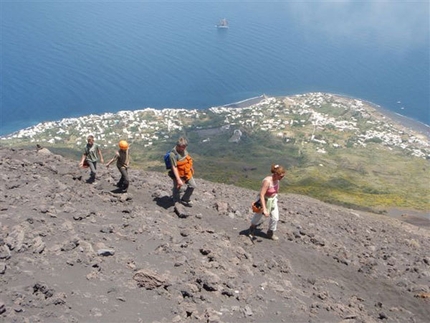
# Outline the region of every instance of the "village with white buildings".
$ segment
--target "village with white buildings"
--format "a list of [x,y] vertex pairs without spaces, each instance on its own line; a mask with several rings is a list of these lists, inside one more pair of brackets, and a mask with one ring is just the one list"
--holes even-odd
[[[272,97],[262,96],[259,102],[248,106],[246,102],[242,104],[210,108],[205,110],[169,109],[147,109],[85,116],[45,122],[0,138],[0,143],[6,146],[22,142],[39,144],[48,146],[57,145],[67,145],[82,149],[86,142],[87,135],[94,134],[98,143],[105,147],[114,147],[121,138],[131,143],[138,142],[145,146],[150,146],[162,141],[174,142],[178,133],[191,129],[214,129],[229,130],[232,135],[230,141],[239,142],[243,132],[262,131],[269,133],[288,142],[296,142],[300,139],[301,144],[311,144],[318,153],[325,154],[328,148],[365,147],[370,144],[378,144],[390,150],[398,149],[413,157],[430,159],[430,144],[429,135],[403,126],[383,114],[375,107],[368,103],[355,99],[324,93],[310,93],[285,97]],[[210,135],[201,139],[202,142],[211,141]]]

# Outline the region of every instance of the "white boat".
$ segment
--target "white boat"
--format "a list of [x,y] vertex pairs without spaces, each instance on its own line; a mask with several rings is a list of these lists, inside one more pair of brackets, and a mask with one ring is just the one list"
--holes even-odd
[[228,23],[228,21],[224,18],[225,19],[221,19],[219,23],[216,26],[216,27],[221,29],[225,29],[229,28]]

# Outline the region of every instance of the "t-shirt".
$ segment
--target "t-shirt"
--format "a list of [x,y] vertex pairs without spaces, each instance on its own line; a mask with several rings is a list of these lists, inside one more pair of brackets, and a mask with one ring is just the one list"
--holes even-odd
[[176,151],[176,147],[175,149],[174,147],[170,153],[170,159],[171,165],[177,167],[177,161],[183,160],[188,154],[187,150],[184,150],[182,154],[180,154]]
[[87,144],[84,151],[84,155],[86,155],[86,160],[92,162],[96,162],[99,160],[98,155],[99,145],[95,143],[91,144],[93,145]]
[[129,154],[128,149],[126,150],[119,149],[118,153],[116,156],[117,163],[116,164],[118,168],[124,167],[128,167],[129,165]]

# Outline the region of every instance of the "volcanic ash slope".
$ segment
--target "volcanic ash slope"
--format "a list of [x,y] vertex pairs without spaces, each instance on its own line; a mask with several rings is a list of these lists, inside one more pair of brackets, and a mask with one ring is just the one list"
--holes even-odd
[[280,219],[277,233],[279,241],[266,240],[267,220],[261,227],[255,240],[251,240],[246,233],[251,215],[250,204],[258,192],[197,179],[194,206],[180,208],[181,218],[176,214],[170,200],[171,181],[165,174],[130,170],[132,181],[128,193],[113,193],[119,173],[115,167],[108,169],[100,164],[97,184],[87,184],[88,172],[77,167],[78,161],[67,160],[44,149],[38,151],[0,148],[0,318],[6,322],[306,322],[427,322],[430,315],[429,297],[430,287],[430,231],[387,217],[355,211],[322,203],[304,196],[279,195]]

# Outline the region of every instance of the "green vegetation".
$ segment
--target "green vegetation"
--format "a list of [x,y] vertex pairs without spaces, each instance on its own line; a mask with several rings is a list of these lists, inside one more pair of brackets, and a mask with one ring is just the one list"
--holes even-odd
[[[388,207],[401,207],[428,210],[430,207],[428,182],[430,182],[428,161],[418,158],[413,158],[385,150],[378,151],[376,147],[357,149],[333,149],[327,154],[316,153],[312,143],[300,148],[296,145],[286,143],[265,133],[257,133],[245,138],[239,143],[229,143],[228,139],[231,133],[220,134],[209,142],[201,142],[194,132],[188,132],[187,136],[192,139],[189,149],[195,161],[196,176],[212,181],[258,190],[263,177],[270,173],[270,163],[280,163],[289,169],[282,185],[282,192],[308,195],[327,202],[353,208],[378,210]],[[156,171],[165,171],[161,156],[166,149],[146,155],[145,159],[154,167],[142,167]]]
[[[111,119],[104,119],[104,138],[97,141],[109,147],[102,149],[106,160],[115,153],[117,138],[127,138],[131,144],[132,167],[144,170],[166,172],[162,156],[172,148],[179,136],[184,135],[190,140],[189,150],[195,161],[196,177],[256,190],[260,188],[262,178],[270,173],[271,163],[284,165],[288,171],[281,187],[282,192],[308,195],[327,202],[354,208],[382,211],[386,208],[397,207],[430,210],[430,184],[429,160],[415,155],[420,150],[424,156],[429,156],[429,150],[424,146],[399,147],[397,143],[409,143],[414,136],[394,128],[384,119],[371,118],[371,108],[364,112],[345,98],[323,98],[325,99],[312,110],[312,97],[300,96],[294,100],[280,101],[250,109],[217,111],[204,110],[194,113],[169,110],[164,115],[153,111],[137,112],[131,120],[121,120],[118,115]],[[76,143],[85,144],[84,136],[75,124],[59,134],[55,127],[23,139],[11,138],[1,141],[2,145],[11,145],[34,148],[35,141],[65,157],[79,159],[84,147],[77,147]],[[235,131],[241,133],[239,142],[232,141]],[[331,122],[321,124],[314,119],[325,118]],[[53,143],[47,140],[59,136],[63,139]],[[94,133],[101,129],[94,126]]]

